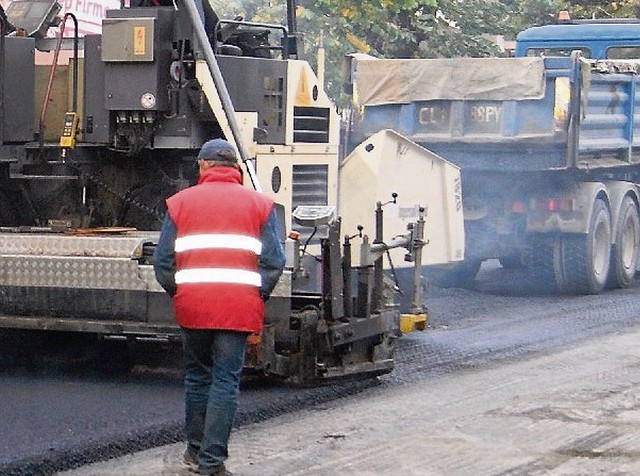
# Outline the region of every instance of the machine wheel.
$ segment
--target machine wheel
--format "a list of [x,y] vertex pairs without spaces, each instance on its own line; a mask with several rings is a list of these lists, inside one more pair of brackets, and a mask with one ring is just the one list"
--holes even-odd
[[592,215],[587,234],[571,235],[567,234],[562,237],[559,261],[564,282],[562,291],[574,294],[597,294],[602,291],[606,284],[608,278],[611,260],[611,219],[610,212],[605,202],[601,199],[595,199],[593,207]]
[[615,231],[615,238],[611,258],[611,267],[609,276],[608,287],[615,288],[626,288],[630,286],[633,281],[636,270],[640,248],[640,219],[637,205],[631,197],[628,196],[623,199],[620,210],[619,219]]
[[445,288],[456,287],[468,287],[472,284],[480,269],[481,265],[481,260],[467,260],[446,269],[435,269],[429,270],[428,275],[431,282],[436,286]]

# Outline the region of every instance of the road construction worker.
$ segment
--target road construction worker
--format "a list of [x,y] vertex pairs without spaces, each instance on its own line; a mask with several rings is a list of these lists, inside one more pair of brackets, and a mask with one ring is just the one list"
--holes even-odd
[[185,419],[187,446],[183,459],[197,474],[218,475],[230,474],[224,466],[228,453],[228,442],[238,404],[239,382],[244,360],[246,341],[249,334],[261,332],[263,324],[264,305],[283,270],[285,259],[273,202],[265,196],[242,185],[242,176],[235,149],[226,140],[214,139],[203,144],[197,158],[199,177],[197,184],[181,191],[167,199],[167,211],[153,260],[157,280],[172,297],[175,318],[181,329],[185,367]]

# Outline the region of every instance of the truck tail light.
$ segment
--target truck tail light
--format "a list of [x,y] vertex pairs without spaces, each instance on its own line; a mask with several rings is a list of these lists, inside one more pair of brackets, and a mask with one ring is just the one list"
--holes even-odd
[[553,212],[569,212],[574,210],[574,203],[572,199],[554,198],[547,198],[543,199],[536,199],[533,207],[537,210]]

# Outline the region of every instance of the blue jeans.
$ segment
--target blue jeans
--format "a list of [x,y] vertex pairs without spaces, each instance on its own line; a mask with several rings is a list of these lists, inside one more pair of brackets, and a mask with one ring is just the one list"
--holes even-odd
[[213,473],[222,466],[228,455],[228,442],[238,404],[240,377],[244,362],[245,349],[248,333],[222,330],[190,329],[182,328],[183,353],[185,364],[185,418],[188,453],[197,459],[199,472],[206,474]]

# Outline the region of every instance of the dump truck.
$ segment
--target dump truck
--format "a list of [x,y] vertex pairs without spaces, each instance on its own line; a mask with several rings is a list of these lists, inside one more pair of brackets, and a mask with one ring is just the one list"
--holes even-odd
[[349,140],[355,145],[380,130],[391,129],[461,168],[465,241],[463,261],[452,266],[431,268],[432,281],[443,286],[469,286],[484,260],[497,259],[505,267],[528,267],[536,286],[552,292],[575,294],[596,294],[606,288],[631,286],[636,271],[640,241],[640,229],[638,184],[640,180],[640,135],[637,124],[638,85],[640,36],[640,23],[637,19],[565,21],[522,31],[517,38],[514,58],[379,59],[357,54],[351,56],[347,86],[352,91],[353,113]]
[[[393,287],[382,276],[381,258],[392,249],[402,249],[419,270],[427,253],[435,261],[424,230],[441,228],[438,202],[412,196],[412,211],[392,233],[381,217],[396,206],[380,195],[356,213],[374,218],[373,225],[361,225],[354,216],[347,230],[338,205],[338,114],[308,63],[302,59],[302,45],[292,20],[287,26],[221,19],[211,10],[202,11],[194,0],[135,2],[136,6],[106,10],[99,32],[82,35],[77,17],[53,0],[14,0],[7,8],[0,37],[0,328],[47,331],[84,332],[131,343],[144,338],[173,340],[179,337],[169,298],[155,280],[151,259],[165,213],[165,198],[196,182],[195,158],[203,142],[221,136],[235,146],[243,163],[245,185],[271,196],[277,204],[281,237],[287,256],[286,268],[266,306],[264,332],[249,338],[246,368],[284,381],[308,384],[346,376],[378,375],[392,370],[394,345],[403,328],[416,329],[425,319],[419,272],[407,294],[413,296],[413,313],[404,320],[394,300]],[[457,168],[428,153],[422,161],[448,169],[450,181],[460,180]],[[351,259],[352,247],[359,249],[359,259]],[[396,202],[403,203],[402,190]]]

